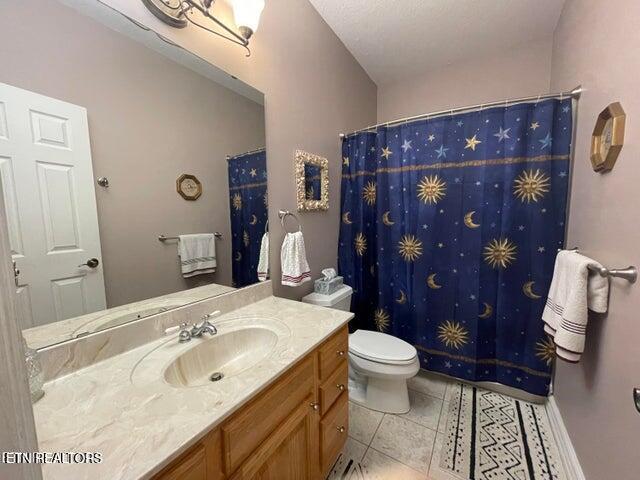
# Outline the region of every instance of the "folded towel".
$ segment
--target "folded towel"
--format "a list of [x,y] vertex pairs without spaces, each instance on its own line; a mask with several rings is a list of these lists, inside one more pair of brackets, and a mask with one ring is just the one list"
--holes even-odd
[[542,317],[545,324],[544,330],[555,339],[556,353],[560,358],[572,362],[578,362],[584,349],[586,329],[588,318],[588,309],[597,312],[602,313],[607,311],[608,294],[608,279],[589,269],[589,266],[602,267],[599,263],[576,252],[563,250],[559,252],[556,258],[553,277],[544,311]]
[[258,280],[262,282],[267,280],[269,271],[269,233],[265,232],[262,238],[259,257],[258,266],[257,268]]
[[281,254],[282,284],[294,287],[311,280],[311,272],[306,258],[306,254],[303,233],[299,231],[294,233],[287,233],[282,245]]
[[210,232],[205,234],[201,234],[179,235],[179,254],[181,261],[182,274],[185,279],[193,276],[215,272],[217,264],[216,257],[215,235]]

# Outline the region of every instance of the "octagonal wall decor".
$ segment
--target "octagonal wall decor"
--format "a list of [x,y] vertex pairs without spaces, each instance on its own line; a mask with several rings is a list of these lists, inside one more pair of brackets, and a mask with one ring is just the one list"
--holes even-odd
[[592,134],[591,149],[591,161],[593,170],[601,173],[609,171],[613,168],[624,143],[624,135],[626,115],[620,103],[616,102],[611,104],[600,113],[597,120]]
[[202,192],[202,185],[195,175],[187,174],[183,174],[176,180],[176,184],[177,192],[186,200],[191,201],[195,201],[201,196]]

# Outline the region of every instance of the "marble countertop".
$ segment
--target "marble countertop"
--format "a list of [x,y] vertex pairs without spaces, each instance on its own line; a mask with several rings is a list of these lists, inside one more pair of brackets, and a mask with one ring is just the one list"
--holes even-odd
[[26,329],[22,333],[28,345],[34,349],[39,349],[75,338],[80,335],[97,331],[113,326],[124,324],[134,320],[189,304],[236,290],[235,288],[217,284],[211,284],[189,289],[99,311]]
[[46,384],[44,397],[33,406],[40,450],[44,452],[101,452],[103,463],[71,465],[49,464],[42,465],[44,480],[70,479],[128,479],[149,478],[177,457],[273,381],[290,366],[309,352],[352,318],[352,313],[319,307],[274,297],[270,297],[219,317],[214,321],[220,334],[259,322],[258,317],[277,334],[277,341],[270,354],[262,361],[248,369],[214,384],[179,389],[165,382],[162,372],[179,354],[208,339],[196,339],[184,344],[177,343],[177,334],[165,337]]

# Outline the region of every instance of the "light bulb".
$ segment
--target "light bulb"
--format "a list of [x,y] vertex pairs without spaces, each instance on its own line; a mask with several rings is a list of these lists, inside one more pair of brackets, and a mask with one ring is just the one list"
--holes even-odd
[[257,29],[262,11],[265,5],[265,0],[232,0],[232,4],[235,22],[244,38],[248,39]]

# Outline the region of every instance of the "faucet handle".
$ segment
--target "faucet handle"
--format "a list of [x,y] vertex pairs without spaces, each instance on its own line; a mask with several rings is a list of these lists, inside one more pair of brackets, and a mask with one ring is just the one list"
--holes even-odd
[[164,334],[166,335],[170,335],[180,330],[180,331],[185,330],[188,326],[187,322],[183,322],[182,324],[175,326],[169,327],[164,330]]
[[220,310],[216,310],[216,311],[206,314],[202,316],[202,320],[204,320],[205,321],[210,319],[221,315],[221,311]]

